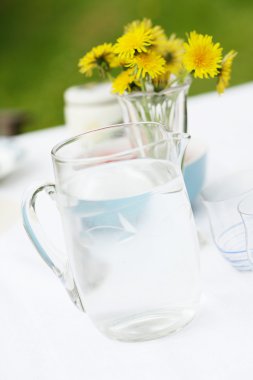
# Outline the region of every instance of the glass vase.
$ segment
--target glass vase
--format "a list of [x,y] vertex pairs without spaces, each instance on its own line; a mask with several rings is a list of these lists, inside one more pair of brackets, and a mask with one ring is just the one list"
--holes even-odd
[[158,122],[164,125],[169,132],[187,132],[187,96],[191,81],[190,77],[187,77],[183,84],[173,86],[159,92],[133,92],[129,94],[125,94],[118,97],[122,110],[123,121],[126,123],[133,122],[147,121]]

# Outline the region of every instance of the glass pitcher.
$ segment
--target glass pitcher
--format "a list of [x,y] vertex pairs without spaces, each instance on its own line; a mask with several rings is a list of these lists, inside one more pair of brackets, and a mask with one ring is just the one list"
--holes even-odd
[[[200,288],[198,242],[191,208],[185,188],[181,172],[182,157],[189,138],[189,134],[169,133],[159,123],[134,123],[111,126],[77,136],[55,146],[52,151],[55,179],[55,184],[46,184],[28,193],[23,204],[23,220],[27,232],[41,256],[63,283],[72,300],[81,310],[85,311],[100,331],[111,338],[127,341],[139,341],[157,338],[180,329],[194,317],[199,304]],[[56,202],[61,215],[67,250],[67,257],[62,257],[52,248],[44,237],[36,215],[37,197],[44,192],[48,193]]]

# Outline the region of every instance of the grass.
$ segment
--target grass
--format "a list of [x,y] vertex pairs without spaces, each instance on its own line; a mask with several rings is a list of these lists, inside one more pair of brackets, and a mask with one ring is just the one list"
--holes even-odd
[[[253,4],[252,0],[214,0],[210,1],[198,0],[130,0],[123,2],[115,0],[100,1],[96,0],[40,0],[36,2],[29,0],[2,0],[0,6],[0,108],[21,108],[30,114],[30,121],[23,131],[45,128],[63,123],[63,93],[66,88],[72,85],[84,83],[86,78],[77,72],[77,64],[79,57],[94,45],[107,41],[114,41],[117,36],[121,34],[123,25],[137,18],[149,17],[156,23],[162,25],[168,33],[176,32],[178,36],[184,37],[186,32],[194,29],[199,32],[212,34],[215,41],[220,41],[226,52],[233,48],[239,52],[233,71],[232,85],[249,81],[253,79]],[[213,90],[215,85],[213,81],[199,80],[194,82],[191,90],[191,94]]]

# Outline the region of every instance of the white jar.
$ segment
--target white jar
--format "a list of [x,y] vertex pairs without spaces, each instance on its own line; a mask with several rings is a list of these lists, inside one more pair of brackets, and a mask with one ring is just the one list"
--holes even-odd
[[64,94],[65,106],[64,110],[65,122],[71,135],[76,135],[91,130],[118,123],[122,120],[121,109],[116,96],[111,93],[111,84],[109,83],[96,84],[92,83],[87,85],[71,87],[66,90]]

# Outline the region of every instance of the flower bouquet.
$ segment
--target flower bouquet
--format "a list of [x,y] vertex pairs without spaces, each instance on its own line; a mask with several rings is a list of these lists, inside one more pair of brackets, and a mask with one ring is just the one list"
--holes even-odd
[[[174,34],[167,36],[161,26],[154,26],[149,18],[132,22],[125,27],[123,35],[117,39],[115,43],[105,43],[95,47],[81,58],[79,62],[79,71],[87,76],[91,76],[96,68],[99,72],[102,78],[109,79],[112,83],[112,92],[117,94],[121,105],[124,122],[154,121],[162,123],[169,132],[187,132],[187,94],[193,78],[208,79],[216,79],[216,88],[219,94],[223,93],[230,80],[232,64],[237,53],[233,50],[224,55],[220,43],[213,42],[212,36],[200,34],[195,31],[189,32],[185,41]],[[191,198],[193,199],[201,188],[204,180],[205,166],[205,156],[195,160],[195,167],[185,165],[186,184]]]
[[[109,43],[105,43],[95,47],[81,58],[79,62],[80,72],[90,76],[92,75],[93,69],[97,68],[103,78],[109,78],[113,82],[112,87],[112,91],[119,94],[129,93],[135,91],[153,91],[158,92],[172,86],[176,83],[183,83],[185,79],[189,74],[197,78],[217,78],[217,91],[222,94],[229,83],[232,63],[235,56],[236,52],[232,50],[223,57],[221,43],[214,43],[211,36],[199,34],[193,31],[188,35],[186,43],[183,39],[178,38],[173,34],[167,37],[163,29],[159,26],[153,26],[151,20],[145,19],[141,21],[134,21],[125,27],[124,34],[118,38],[115,44]],[[120,73],[116,76],[111,72],[116,68],[120,68]]]
[[124,121],[158,121],[165,125],[169,131],[187,131],[187,119],[186,98],[192,77],[201,79],[216,78],[216,86],[218,93],[223,93],[230,80],[232,63],[237,53],[233,49],[223,57],[221,43],[214,43],[212,36],[200,34],[194,31],[190,32],[185,41],[174,34],[167,36],[161,26],[154,26],[149,18],[132,22],[125,27],[123,35],[117,39],[116,44],[106,43],[94,47],[79,60],[79,71],[89,77],[93,74],[94,69],[98,70],[102,78],[112,80],[112,92],[118,94],[122,108]]

